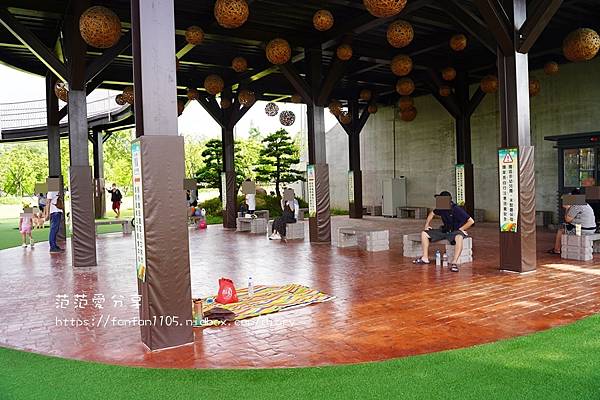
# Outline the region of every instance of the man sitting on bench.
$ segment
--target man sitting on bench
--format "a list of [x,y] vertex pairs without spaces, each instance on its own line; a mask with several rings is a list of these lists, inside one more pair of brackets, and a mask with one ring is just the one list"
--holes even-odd
[[[429,243],[444,240],[455,246],[454,256],[450,266],[452,272],[458,272],[459,270],[457,261],[461,255],[463,246],[463,238],[468,236],[467,231],[474,223],[474,221],[463,208],[452,202],[451,195],[448,191],[442,191],[440,194],[435,196],[437,203],[448,203],[442,207],[436,205],[437,208],[430,212],[426,221],[424,230],[421,234],[421,241],[423,252],[422,256],[413,261],[414,264],[425,265],[430,263],[428,256]],[[443,222],[443,226],[439,229],[433,229],[430,225],[435,215],[440,216]]]

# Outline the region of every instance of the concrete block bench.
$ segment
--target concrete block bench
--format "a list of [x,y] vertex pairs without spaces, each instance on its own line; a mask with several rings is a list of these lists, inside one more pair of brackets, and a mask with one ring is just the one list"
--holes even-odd
[[562,235],[561,259],[567,259],[583,261],[589,261],[593,259],[593,253],[600,253],[600,234],[594,234],[592,235],[584,235],[580,236],[572,235]]
[[[415,258],[421,256],[423,251],[421,241],[421,233],[416,233],[414,234],[403,235],[403,253],[404,257]],[[460,264],[473,262],[472,241],[472,237],[467,237],[463,239],[463,249],[457,262]],[[431,244],[433,245],[438,244],[445,244],[445,251],[448,256],[449,262],[451,262],[454,256],[454,252],[455,246],[450,244],[447,240],[443,240]]]
[[398,207],[397,212],[398,217],[402,219],[403,218],[426,219],[428,214],[428,208],[424,207]]
[[132,232],[132,225],[130,220],[122,219],[109,219],[105,220],[99,220],[95,221],[95,225],[96,233],[97,235],[97,227],[103,225],[112,225],[119,224],[122,226],[122,230],[123,234],[131,234]]
[[337,246],[343,248],[357,246],[365,251],[373,252],[389,250],[389,231],[381,229],[372,229],[348,227],[339,227],[337,230]]
[[263,218],[254,218],[238,217],[236,227],[238,232],[249,232],[255,234],[263,234],[267,232],[267,221]]
[[[304,222],[305,221],[299,220],[295,223],[286,223],[286,240],[304,240],[305,237]],[[272,229],[273,220],[269,220],[267,228],[267,236],[271,235]]]

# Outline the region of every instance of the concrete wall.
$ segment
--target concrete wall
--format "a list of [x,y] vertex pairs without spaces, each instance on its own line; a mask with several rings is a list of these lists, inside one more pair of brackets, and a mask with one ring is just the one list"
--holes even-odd
[[[414,99],[419,113],[415,121],[408,123],[395,119],[393,109],[380,107],[379,112],[370,118],[361,135],[364,205],[381,205],[381,181],[386,178],[403,175],[408,178],[408,203],[415,206],[433,206],[433,193],[446,189],[454,193],[455,135],[454,121],[432,96],[425,96]],[[588,63],[562,65],[559,76],[549,77],[539,70],[530,74],[540,80],[542,88],[541,93],[531,100],[531,120],[532,140],[536,153],[536,172],[537,210],[556,211],[557,169],[557,154],[552,142],[545,141],[544,136],[594,131],[600,131],[600,58]],[[488,220],[498,220],[497,155],[497,149],[500,145],[500,125],[497,95],[487,95],[472,117],[472,157],[475,170],[476,208],[484,209]],[[337,125],[327,133],[327,155],[330,171],[332,207],[347,209],[347,189],[348,147],[346,133]]]

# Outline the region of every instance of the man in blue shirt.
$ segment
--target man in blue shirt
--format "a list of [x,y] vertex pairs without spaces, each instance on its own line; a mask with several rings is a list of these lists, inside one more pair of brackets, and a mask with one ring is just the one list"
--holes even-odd
[[[450,197],[450,209],[435,209],[428,214],[424,230],[421,234],[421,240],[423,251],[422,256],[412,262],[420,265],[430,264],[428,256],[429,246],[430,242],[435,242],[443,240],[448,240],[451,244],[455,245],[454,257],[450,266],[452,272],[458,272],[458,259],[462,253],[463,243],[463,238],[468,237],[467,231],[475,222],[464,209],[451,201],[451,193],[444,191],[436,196]],[[440,216],[443,222],[443,226],[438,229],[432,229],[431,223],[435,215]]]

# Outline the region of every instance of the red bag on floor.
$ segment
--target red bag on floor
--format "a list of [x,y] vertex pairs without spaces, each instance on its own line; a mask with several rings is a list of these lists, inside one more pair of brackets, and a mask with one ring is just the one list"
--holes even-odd
[[219,288],[218,295],[215,302],[222,304],[227,304],[234,303],[238,302],[238,298],[236,292],[233,281],[222,277],[219,281]]
[[206,220],[203,219],[199,221],[198,224],[197,228],[201,230],[203,229],[207,229],[207,225]]

